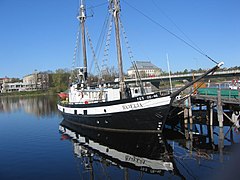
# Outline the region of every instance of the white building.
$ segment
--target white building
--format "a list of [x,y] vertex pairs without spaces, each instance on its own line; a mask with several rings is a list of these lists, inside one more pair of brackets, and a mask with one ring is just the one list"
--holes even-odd
[[2,85],[1,93],[15,92],[26,91],[28,85],[22,82],[9,83],[5,83],[5,81]]
[[3,81],[3,82],[0,87],[0,92],[3,93],[14,92],[27,91],[31,91],[44,90],[48,89],[49,85],[49,75],[46,73],[34,73],[30,75],[28,75],[23,77],[23,82],[14,82],[14,83]]
[[[152,61],[136,61],[135,63],[138,71],[141,77],[155,77],[160,75],[161,71],[161,69],[156,66],[155,65],[150,62]],[[136,78],[136,72],[134,67],[132,66],[131,65],[130,69],[127,70],[128,76],[132,78]]]

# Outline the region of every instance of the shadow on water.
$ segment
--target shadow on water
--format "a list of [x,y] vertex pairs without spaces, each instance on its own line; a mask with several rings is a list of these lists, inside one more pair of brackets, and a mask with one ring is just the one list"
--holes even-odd
[[21,110],[28,114],[32,114],[39,117],[48,116],[50,116],[56,113],[57,111],[56,103],[57,101],[57,97],[55,96],[37,96],[33,97],[1,97],[0,100],[0,112],[5,112],[9,113]]

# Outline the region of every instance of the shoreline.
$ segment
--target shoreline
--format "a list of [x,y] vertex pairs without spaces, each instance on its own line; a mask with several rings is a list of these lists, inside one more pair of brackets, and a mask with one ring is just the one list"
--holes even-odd
[[0,98],[5,97],[25,97],[40,96],[53,95],[57,95],[57,93],[56,92],[44,91],[30,91],[26,92],[26,91],[24,92],[16,92],[4,93],[0,93]]

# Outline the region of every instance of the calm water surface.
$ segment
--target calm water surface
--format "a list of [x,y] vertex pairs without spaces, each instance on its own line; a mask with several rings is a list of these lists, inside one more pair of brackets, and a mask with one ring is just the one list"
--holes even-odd
[[229,126],[220,129],[216,127],[212,128],[199,125],[188,126],[187,129],[191,128],[195,131],[186,131],[179,125],[171,130],[165,130],[163,134],[127,134],[99,132],[94,130],[82,129],[74,125],[63,119],[56,109],[56,98],[51,96],[44,97],[12,98],[0,98],[0,180],[54,179],[67,179],[71,180],[80,179],[188,179],[223,179],[233,177],[240,175],[238,162],[240,162],[238,146],[240,139],[239,133],[233,129],[229,131]]

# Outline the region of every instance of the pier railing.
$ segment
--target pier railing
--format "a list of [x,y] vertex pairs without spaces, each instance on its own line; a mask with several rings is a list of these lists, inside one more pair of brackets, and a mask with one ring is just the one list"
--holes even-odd
[[197,90],[197,94],[193,97],[196,99],[201,99],[201,100],[217,102],[218,100],[218,96],[220,96],[223,103],[232,104],[240,104],[240,91],[238,90],[225,89],[211,88],[200,88]]

